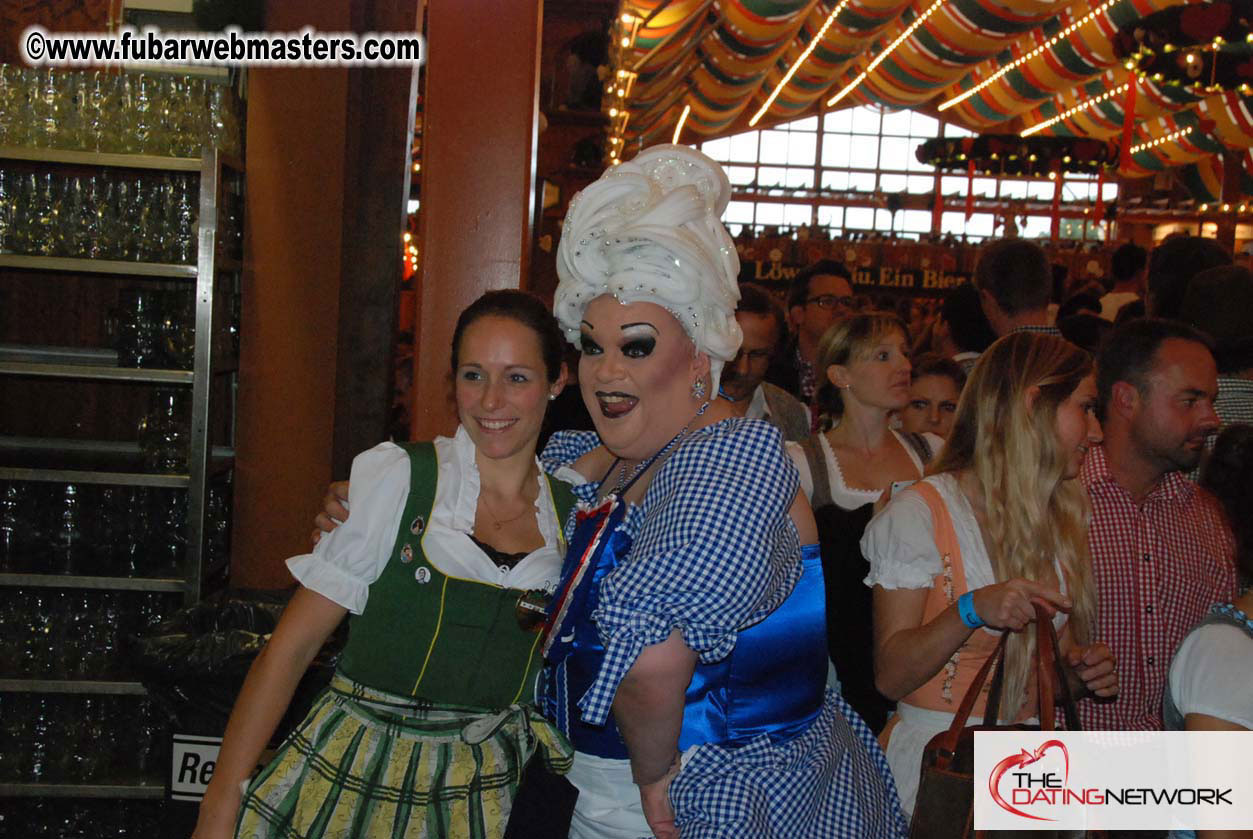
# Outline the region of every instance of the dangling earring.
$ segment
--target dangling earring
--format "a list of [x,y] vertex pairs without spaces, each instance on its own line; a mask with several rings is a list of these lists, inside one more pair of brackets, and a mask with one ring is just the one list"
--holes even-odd
[[706,384],[703,377],[698,379],[693,383],[691,393],[693,399],[702,400],[706,398]]

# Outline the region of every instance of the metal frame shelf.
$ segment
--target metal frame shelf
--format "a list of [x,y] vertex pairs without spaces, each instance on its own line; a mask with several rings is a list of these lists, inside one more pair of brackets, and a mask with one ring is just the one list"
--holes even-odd
[[94,365],[56,364],[29,362],[0,361],[0,374],[18,375],[33,377],[163,384],[190,385],[195,377],[193,371],[145,368],[109,367]]
[[0,467],[0,479],[4,480],[114,485],[123,486],[140,486],[174,488],[188,488],[190,480],[188,475],[167,474],[163,475],[132,472],[116,472],[85,470],[70,470]]
[[[234,466],[233,438],[224,448],[210,445],[210,382],[216,373],[238,375],[238,359],[214,351],[218,343],[215,293],[220,273],[228,283],[230,273],[240,274],[244,261],[227,254],[218,229],[227,188],[226,172],[243,173],[242,162],[211,147],[198,159],[58,150],[0,147],[0,160],[165,171],[195,172],[199,174],[198,218],[196,263],[189,265],[0,254],[0,269],[116,275],[137,278],[168,278],[193,280],[195,340],[192,371],[120,367],[108,351],[50,347],[0,347],[0,375],[189,387],[192,393],[186,474],[155,474],[145,470],[135,444],[32,439],[0,438],[0,480],[162,487],[186,490],[188,537],[182,585],[173,589],[174,581],[145,583],[145,590],[181,590],[186,603],[198,602],[207,573],[204,559],[209,480]],[[0,574],[0,585],[36,584],[30,579]]]
[[124,784],[23,783],[0,783],[0,797],[78,798],[123,799],[163,799],[165,795],[164,781],[154,779],[148,783]]
[[124,591],[157,592],[181,592],[185,590],[186,584],[184,580],[175,578],[151,578],[23,573],[0,573],[0,587],[13,587],[24,586],[44,588],[61,588]]
[[131,695],[146,696],[148,692],[141,682],[121,681],[74,679],[57,680],[53,679],[7,679],[0,679],[0,692],[108,695]]
[[188,265],[117,260],[10,254],[0,254],[0,267],[84,274],[107,274],[162,278],[195,279],[198,273],[196,265]]
[[[224,345],[219,327],[226,312],[218,294],[239,294],[243,262],[219,233],[226,200],[242,201],[243,168],[239,160],[208,147],[198,159],[72,151],[0,147],[0,160],[198,174],[196,261],[191,265],[10,254],[0,254],[0,273],[21,271],[189,281],[194,298],[195,342],[192,371],[120,367],[116,352],[78,347],[0,346],[0,375],[182,387],[191,389],[186,469],[184,474],[158,474],[146,471],[137,441],[75,440],[0,435],[0,480],[163,487],[185,490],[187,546],[178,578],[142,578],[0,572],[0,588],[49,588],[172,593],[188,604],[199,601],[206,584],[216,584],[229,558],[221,557],[209,565],[208,540],[209,480],[234,467],[233,402],[239,383],[227,381],[223,405],[229,423],[224,446],[213,446],[210,421],[219,373],[238,375],[238,357]],[[95,783],[58,782],[0,783],[0,797],[135,799],[161,800],[167,796],[163,778],[137,777],[134,773]],[[137,681],[33,678],[0,680],[0,692],[19,694],[103,694],[143,697],[148,691]]]
[[201,157],[186,158],[146,155],[22,147],[0,146],[0,158],[35,162],[71,164],[85,166],[148,169],[164,171],[175,171],[198,172],[201,167]]

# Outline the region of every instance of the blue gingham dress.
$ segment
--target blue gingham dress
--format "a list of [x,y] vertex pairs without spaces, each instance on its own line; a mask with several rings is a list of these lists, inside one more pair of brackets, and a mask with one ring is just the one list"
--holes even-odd
[[[654,476],[641,505],[630,507],[622,526],[632,538],[631,555],[602,582],[595,619],[606,651],[599,677],[578,704],[586,722],[602,723],[610,711],[617,687],[644,647],[665,641],[675,627],[704,663],[722,660],[735,647],[738,630],[762,620],[786,598],[801,575],[800,546],[788,513],[800,482],[775,427],[758,420],[730,419],[693,431]],[[903,836],[907,829],[887,761],[870,730],[836,692],[827,691],[824,708],[808,731],[781,745],[764,736],[738,749],[706,744],[689,752],[669,794],[683,839],[738,837],[806,838]],[[594,432],[557,432],[540,458],[550,472],[569,465],[601,443]],[[572,488],[581,502],[594,503],[599,484],[589,482]],[[566,525],[567,538],[573,533],[574,515]]]

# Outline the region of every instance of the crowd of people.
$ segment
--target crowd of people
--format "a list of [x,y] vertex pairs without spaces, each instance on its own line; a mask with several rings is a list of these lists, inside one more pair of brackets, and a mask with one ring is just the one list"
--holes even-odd
[[[784,307],[752,284],[738,285],[735,247],[719,221],[731,191],[719,166],[688,147],[657,146],[610,170],[571,202],[557,256],[560,281],[551,311],[525,292],[489,292],[462,313],[453,338],[451,374],[459,424],[455,436],[425,443],[383,444],[357,457],[348,483],[331,487],[314,551],[287,562],[300,587],[240,692],[194,837],[236,837],[899,837],[913,816],[924,744],[948,725],[972,678],[1006,634],[1002,721],[1034,719],[1032,624],[1042,603],[1059,634],[1064,673],[1088,729],[1253,729],[1253,604],[1237,583],[1253,571],[1253,499],[1246,477],[1253,459],[1253,276],[1200,239],[1177,240],[1115,260],[1119,277],[1097,298],[1100,344],[1077,340],[1049,308],[1054,276],[1045,253],[1030,241],[998,240],[983,247],[973,284],[953,290],[934,311],[916,305],[885,312],[856,297],[842,263],[823,261],[796,275]],[[346,614],[351,633],[334,682],[265,768],[253,771],[308,662]],[[574,375],[594,430],[557,430],[537,453],[547,409]],[[577,372],[566,365],[563,340],[578,348]]]

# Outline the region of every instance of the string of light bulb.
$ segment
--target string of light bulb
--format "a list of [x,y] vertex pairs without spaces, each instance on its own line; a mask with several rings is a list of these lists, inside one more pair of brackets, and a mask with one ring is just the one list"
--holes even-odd
[[677,144],[686,121],[691,112],[691,104],[686,104],[676,125],[672,140],[672,143]]
[[773,89],[764,103],[748,122],[749,127],[754,127],[773,104],[782,91],[786,87],[800,67],[805,63],[821,41],[829,28],[851,0],[840,0],[830,13],[815,35],[811,38],[805,49],[787,71],[779,82]]
[[1020,132],[1020,137],[1028,137],[1046,129],[1057,123],[1067,119],[1075,114],[1088,109],[1115,96],[1125,93],[1130,85],[1129,81],[1100,95],[1083,101],[1055,116],[1030,127]]
[[939,105],[938,110],[942,112],[968,99],[999,79],[1012,70],[1040,54],[1088,22],[1094,19],[1120,0],[1104,0],[1106,1],[1083,17],[1069,24],[1042,44],[1002,67],[993,74],[973,87]]
[[[609,163],[616,166],[620,161],[629,114],[625,105],[638,74],[625,69],[617,69],[606,90],[607,94],[614,98],[615,104],[608,109],[610,119],[609,138]],[[632,47],[642,20],[629,12],[625,12],[618,18],[623,34],[619,42],[623,53]]]
[[1189,126],[1151,140],[1131,146],[1129,153],[1133,154],[1162,145],[1166,143],[1180,139],[1189,134],[1194,130],[1195,126]]
[[945,0],[937,0],[913,21],[886,49],[879,53],[859,75],[830,99],[826,103],[827,107],[832,107],[850,93],[863,81],[906,40],[912,35],[914,31],[926,21],[932,13],[944,4]]

